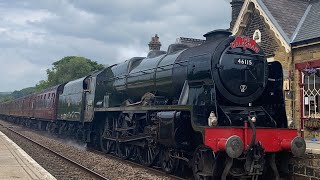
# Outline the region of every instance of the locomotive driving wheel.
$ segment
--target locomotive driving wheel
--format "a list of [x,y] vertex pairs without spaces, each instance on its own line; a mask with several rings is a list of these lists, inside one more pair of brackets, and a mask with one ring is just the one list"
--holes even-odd
[[173,173],[178,164],[178,160],[177,160],[173,157],[170,155],[170,150],[167,148],[163,148],[160,153],[160,161],[162,170],[169,174]]
[[[131,130],[132,124],[128,121],[127,121],[124,114],[120,114],[119,118],[118,118],[116,123],[117,131],[117,136],[119,139],[124,138],[126,138],[132,135],[132,128]],[[117,147],[116,153],[119,157],[123,159],[127,159],[130,158],[131,155],[133,150],[133,146],[127,142],[119,142],[119,140],[116,144],[116,149]]]
[[140,147],[138,146],[134,146],[133,144],[132,148],[132,152],[130,158],[130,160],[140,163],[140,158],[139,157],[140,149],[139,151]]
[[196,150],[193,157],[193,166],[192,168],[195,180],[208,180],[213,178],[214,164],[214,157],[213,153],[211,149],[204,146],[199,146]]
[[125,143],[117,142],[117,154],[120,158],[125,159],[131,158],[130,157],[132,153],[133,149],[131,145]]
[[102,151],[106,153],[110,153],[114,145],[114,141],[113,141],[107,138],[110,137],[112,137],[114,131],[113,130],[113,122],[108,118],[107,117],[104,125],[100,130],[100,147]]
[[153,145],[150,143],[146,143],[145,147],[143,147],[139,148],[139,157],[140,163],[146,166],[151,166],[159,153],[159,149],[154,145]]

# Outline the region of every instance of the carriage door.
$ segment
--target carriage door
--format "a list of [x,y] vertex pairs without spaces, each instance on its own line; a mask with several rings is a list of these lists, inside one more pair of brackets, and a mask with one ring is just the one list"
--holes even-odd
[[30,98],[31,105],[31,109],[30,112],[29,117],[34,117],[35,112],[34,112],[36,108],[36,98],[38,97],[34,96]]
[[94,89],[95,81],[96,77],[89,77],[84,80],[84,96],[83,100],[84,100],[83,106],[84,110],[84,122],[92,121],[94,113],[93,111],[94,105],[93,107],[94,101],[94,97],[95,87]]

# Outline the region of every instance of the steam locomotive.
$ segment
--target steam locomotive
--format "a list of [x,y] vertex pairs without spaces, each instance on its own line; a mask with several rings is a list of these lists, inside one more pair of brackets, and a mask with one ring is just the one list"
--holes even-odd
[[169,46],[168,51],[151,51],[147,57],[135,57],[82,78],[53,87],[42,92],[23,97],[0,105],[0,113],[2,118],[46,130],[51,133],[73,136],[99,148],[106,153],[113,153],[124,159],[131,159],[139,162],[147,166],[158,165],[168,173],[175,173],[183,167],[191,168],[195,179],[243,179],[247,178],[262,179],[277,179],[288,172],[287,161],[290,152],[295,156],[300,156],[304,154],[306,147],[304,139],[298,136],[296,129],[288,129],[282,86],[282,68],[279,62],[267,62],[264,53],[254,40],[244,37],[233,37],[230,32],[223,30],[215,30],[204,35],[206,41],[200,45],[193,47],[183,44],[173,44]]

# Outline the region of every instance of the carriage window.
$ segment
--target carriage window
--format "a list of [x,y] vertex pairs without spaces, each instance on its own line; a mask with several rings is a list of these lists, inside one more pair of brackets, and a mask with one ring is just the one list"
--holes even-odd
[[55,95],[56,94],[52,93],[52,103],[54,107],[55,99]]
[[318,68],[313,71],[313,73],[302,73],[303,81],[303,107],[304,117],[311,117],[320,118],[320,68]]
[[47,107],[47,103],[46,94],[44,95],[43,106],[46,107]]
[[90,83],[91,79],[86,79],[83,84],[83,89],[86,90],[90,90]]

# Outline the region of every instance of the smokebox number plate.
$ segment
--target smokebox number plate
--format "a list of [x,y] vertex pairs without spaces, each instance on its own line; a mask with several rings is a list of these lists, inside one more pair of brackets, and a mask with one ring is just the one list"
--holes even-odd
[[240,58],[236,58],[235,60],[234,58],[234,63],[240,65],[252,65],[250,66],[254,65],[253,62],[253,60],[251,59]]

